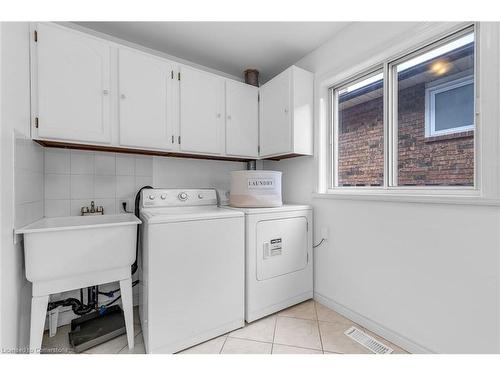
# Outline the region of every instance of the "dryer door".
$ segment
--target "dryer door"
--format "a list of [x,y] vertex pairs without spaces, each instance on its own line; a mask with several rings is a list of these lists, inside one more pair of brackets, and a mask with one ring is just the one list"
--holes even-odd
[[298,217],[261,221],[257,223],[256,264],[257,280],[261,281],[286,274],[298,271],[306,267],[308,260],[308,251],[307,234],[308,226],[306,217]]

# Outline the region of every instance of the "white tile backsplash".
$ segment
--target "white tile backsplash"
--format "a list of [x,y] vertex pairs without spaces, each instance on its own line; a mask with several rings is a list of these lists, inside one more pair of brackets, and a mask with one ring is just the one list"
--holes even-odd
[[130,198],[134,195],[136,191],[135,186],[135,176],[124,176],[118,175],[120,176],[116,176],[116,199],[125,199]]
[[70,200],[57,199],[55,200],[45,200],[45,217],[53,217],[70,216]]
[[64,174],[70,174],[70,153],[65,150],[57,149],[53,149],[47,148],[44,153],[45,155],[45,173]]
[[80,215],[82,206],[90,206],[92,199],[96,206],[103,206],[105,214],[111,214],[123,212],[120,203],[126,199],[128,208],[133,210],[133,203],[137,191],[141,186],[153,184],[153,157],[101,152],[95,152],[46,148],[45,153],[45,162],[47,166],[45,170],[45,216],[49,217],[73,215]]
[[49,173],[44,175],[45,181],[45,200],[50,199],[70,199],[70,175],[58,174],[53,174]]
[[14,224],[17,229],[29,224],[43,217],[44,209],[44,152],[42,147],[16,131],[14,134],[14,202],[15,206],[14,217]]
[[116,176],[112,175],[113,176],[97,175],[94,178],[94,194],[95,198],[111,198],[114,200],[116,196]]
[[153,175],[153,161],[152,157],[139,156],[135,158],[135,175],[138,176],[148,176],[148,177]]
[[117,154],[116,157],[116,175],[134,176],[135,174],[135,157],[130,155],[122,154]]
[[94,175],[87,175],[71,174],[71,184],[70,195],[71,199],[90,199],[94,198]]
[[116,172],[116,155],[113,153],[96,153],[94,158],[95,170],[95,175],[115,176]]
[[70,172],[72,175],[77,174],[94,174],[94,153],[89,151],[85,151],[71,150],[70,155],[71,162],[70,165]]

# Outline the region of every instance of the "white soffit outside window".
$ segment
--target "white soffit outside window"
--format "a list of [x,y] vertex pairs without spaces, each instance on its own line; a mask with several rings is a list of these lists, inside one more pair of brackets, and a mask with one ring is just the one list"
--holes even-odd
[[472,32],[464,36],[435,49],[411,59],[398,65],[397,70],[398,73],[417,65],[430,60],[454,50],[458,48],[468,44],[474,42],[474,32]]

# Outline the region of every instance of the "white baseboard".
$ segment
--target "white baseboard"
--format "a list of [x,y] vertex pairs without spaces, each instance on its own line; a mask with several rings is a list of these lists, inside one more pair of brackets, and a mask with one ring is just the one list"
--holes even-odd
[[346,317],[358,324],[381,336],[411,353],[420,354],[434,354],[434,352],[401,335],[350,309],[316,292],[314,294],[314,300],[320,303]]

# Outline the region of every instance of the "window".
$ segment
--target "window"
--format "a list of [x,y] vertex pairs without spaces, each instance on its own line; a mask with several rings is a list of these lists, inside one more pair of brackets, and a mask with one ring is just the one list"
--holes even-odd
[[475,34],[471,27],[396,60],[382,62],[379,69],[363,73],[330,89],[332,103],[331,108],[332,144],[331,149],[332,170],[331,188],[372,187],[389,189],[407,187],[473,187],[475,183]]
[[349,82],[333,90],[333,103],[336,110],[336,116],[337,152],[334,157],[337,168],[337,175],[335,179],[335,186],[382,186],[384,177],[384,115],[383,92],[383,73],[379,71]]
[[435,85],[430,85],[426,89],[426,129],[425,136],[430,137],[458,133],[474,129],[474,83],[473,76],[469,75],[463,78],[447,80],[446,82]]
[[397,152],[395,156],[393,185],[404,186],[474,186],[474,34],[470,32],[455,36],[392,64],[390,68],[396,77],[397,86],[394,93],[397,104],[397,114],[393,119],[397,129]]

